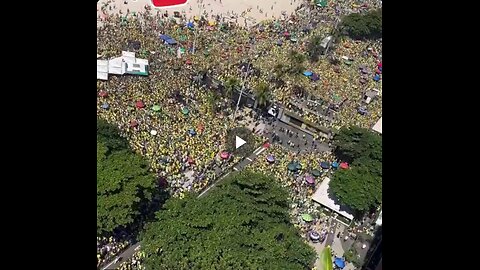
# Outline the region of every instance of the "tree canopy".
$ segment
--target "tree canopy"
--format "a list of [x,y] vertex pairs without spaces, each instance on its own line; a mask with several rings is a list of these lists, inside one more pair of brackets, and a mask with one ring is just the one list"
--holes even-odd
[[117,228],[124,227],[130,225],[140,213],[140,208],[142,204],[151,200],[153,192],[156,186],[155,177],[149,172],[147,163],[141,156],[134,153],[129,149],[126,140],[118,135],[118,131],[115,126],[110,125],[102,120],[97,120],[97,234],[104,234],[113,232]]
[[378,134],[370,130],[354,126],[350,127],[342,127],[333,139],[336,146],[335,154],[347,162],[352,163],[356,160],[368,162],[370,159],[382,161],[382,137]]
[[377,206],[381,203],[382,197],[382,136],[369,130],[357,127],[343,127],[335,137],[334,141],[337,146],[335,152],[339,159],[350,162],[351,166],[349,170],[340,170],[335,173],[330,184],[330,189],[342,203],[350,207],[358,213],[364,213]]
[[228,176],[223,182],[204,197],[197,199],[191,195],[183,199],[172,198],[164,205],[164,209],[157,213],[158,221],[148,224],[142,237],[142,249],[149,255],[145,260],[146,269],[217,269],[221,270],[240,269],[310,269],[313,265],[315,258],[315,251],[300,238],[298,230],[289,222],[287,191],[280,187],[271,177],[256,173],[245,171],[241,171]]
[[372,10],[364,14],[356,13],[352,13],[348,15],[343,18],[341,26],[342,32],[352,38],[357,39],[376,39],[382,37],[382,9],[378,9],[376,10]]

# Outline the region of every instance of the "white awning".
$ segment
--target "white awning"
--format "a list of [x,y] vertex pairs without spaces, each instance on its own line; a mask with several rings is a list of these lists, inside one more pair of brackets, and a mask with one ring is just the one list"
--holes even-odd
[[324,178],[320,185],[314,194],[313,193],[312,200],[313,200],[326,207],[330,209],[344,217],[350,220],[352,220],[354,217],[351,213],[347,212],[349,210],[343,209],[341,209],[341,207],[338,203],[334,201],[333,197],[329,192],[329,186],[330,178],[326,177],[327,178]]

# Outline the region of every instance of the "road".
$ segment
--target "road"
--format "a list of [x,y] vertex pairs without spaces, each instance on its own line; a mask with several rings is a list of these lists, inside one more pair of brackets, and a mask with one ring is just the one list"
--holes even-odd
[[[123,261],[125,261],[131,257],[135,252],[137,250],[140,248],[140,243],[138,242],[131,246],[117,257],[117,258],[101,269],[104,270],[113,270],[118,268]],[[122,258],[122,260],[115,263],[115,260],[118,258]]]

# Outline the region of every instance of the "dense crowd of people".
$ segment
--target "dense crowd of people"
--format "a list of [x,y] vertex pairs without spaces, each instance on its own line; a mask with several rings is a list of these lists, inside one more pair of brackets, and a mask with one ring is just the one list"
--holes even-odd
[[[147,9],[142,12],[123,14],[111,14],[109,6],[104,6],[105,14],[97,31],[97,53],[102,60],[120,56],[123,51],[135,51],[138,58],[146,58],[149,62],[149,76],[110,76],[108,81],[97,81],[97,116],[115,124],[128,139],[133,149],[147,158],[153,171],[168,182],[172,195],[182,197],[189,191],[199,191],[207,186],[220,174],[238,161],[238,156],[226,160],[220,156],[225,149],[227,129],[238,125],[232,118],[236,103],[225,88],[197,81],[194,77],[211,78],[224,83],[230,78],[236,78],[244,84],[247,92],[252,92],[261,82],[270,85],[271,101],[294,111],[308,121],[335,130],[345,125],[354,125],[369,128],[381,117],[381,41],[369,42],[340,39],[336,41],[327,57],[316,62],[304,61],[305,69],[318,74],[320,79],[314,81],[300,73],[276,76],[274,66],[280,63],[288,65],[292,50],[307,55],[308,40],[317,35],[325,37],[333,32],[340,15],[381,7],[381,1],[363,1],[364,5],[352,0],[329,2],[327,7],[320,9],[313,6],[306,0],[294,14],[283,14],[281,18],[264,21],[248,29],[240,26],[223,16],[204,13],[202,17],[186,18],[185,11],[175,18],[167,12]],[[273,164],[266,161],[266,156],[261,157],[252,165],[252,169],[271,173],[292,192],[292,219],[304,230],[309,230],[298,218],[301,213],[315,214],[317,210],[309,198],[314,189],[304,181],[305,173],[319,167],[320,161],[333,161],[333,156],[326,153],[322,156],[311,153],[293,154],[278,146],[273,145],[264,155],[274,155],[276,160]],[[100,265],[112,258],[116,252],[124,247],[126,242],[118,242],[102,239],[97,241],[97,260]],[[292,105],[292,97],[299,103],[321,100],[322,106],[334,116],[327,119],[319,113]],[[363,98],[367,89],[377,89],[379,94],[371,103],[365,105]],[[301,173],[290,172],[286,167],[293,161],[303,165]],[[135,264],[124,263],[121,269],[141,269],[139,254]],[[170,35],[178,44],[168,45],[158,37],[162,34]],[[246,72],[245,63],[255,72]],[[379,77],[373,80],[376,73]]]

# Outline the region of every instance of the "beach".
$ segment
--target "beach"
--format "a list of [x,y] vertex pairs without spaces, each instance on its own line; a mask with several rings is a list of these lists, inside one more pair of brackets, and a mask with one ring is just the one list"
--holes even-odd
[[[294,12],[297,7],[302,3],[302,0],[264,0],[260,1],[254,0],[189,0],[185,5],[169,8],[154,8],[151,4],[151,0],[147,0],[127,1],[126,5],[123,0],[102,0],[97,3],[97,21],[110,14],[120,13],[124,15],[128,12],[139,12],[144,10],[146,6],[151,6],[153,10],[157,10],[162,13],[168,12],[171,17],[175,11],[186,15],[186,18],[192,18],[204,14],[213,15],[222,15],[230,20],[235,20],[240,26],[250,26],[263,20],[282,17],[282,12],[288,15]],[[109,3],[105,9],[106,16],[102,11],[102,6],[107,5],[105,4]]]

